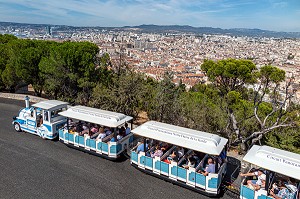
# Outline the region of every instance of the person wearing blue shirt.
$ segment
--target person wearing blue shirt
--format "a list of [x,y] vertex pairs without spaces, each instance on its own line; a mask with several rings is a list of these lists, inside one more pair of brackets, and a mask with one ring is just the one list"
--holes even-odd
[[128,124],[126,122],[125,125],[126,130],[124,131],[126,131],[126,135],[130,134],[131,130],[128,126]]
[[145,145],[144,140],[142,140],[141,143],[137,148],[137,153],[141,152],[139,151],[145,152],[144,148],[145,150],[145,147],[147,151],[148,147],[148,144],[146,143]]
[[199,172],[205,176],[208,176],[209,173],[215,173],[215,166],[214,162],[212,158],[208,158],[208,164],[204,170],[204,171],[199,170]]

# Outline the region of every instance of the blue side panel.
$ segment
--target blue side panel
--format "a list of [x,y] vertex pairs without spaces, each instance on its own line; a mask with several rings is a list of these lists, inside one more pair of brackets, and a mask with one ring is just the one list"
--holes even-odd
[[108,154],[108,144],[103,142],[102,143],[102,150],[103,152],[107,152]]
[[240,198],[243,197],[243,185],[241,183],[240,188]]
[[90,139],[90,147],[95,150],[96,150],[96,141],[94,139]]
[[218,178],[212,178],[208,180],[208,187],[211,188],[217,188],[218,184]]
[[131,152],[131,157],[132,161],[138,162],[138,154],[136,152],[132,151]]
[[153,167],[153,159],[150,157],[145,156],[146,162],[145,166],[146,165],[148,167],[154,168]]
[[175,176],[177,176],[178,173],[177,170],[178,167],[176,166],[172,166],[171,169],[171,174]]
[[155,169],[160,170],[161,166],[161,161],[157,161],[156,163],[155,161]]
[[117,145],[111,145],[110,148],[110,154],[116,154],[117,152]]
[[254,199],[254,194],[255,194],[254,190],[251,189],[243,185],[241,187],[241,193],[242,197],[246,198],[247,199]]
[[79,144],[79,137],[81,136],[76,135],[75,138],[75,143],[78,144]]
[[161,162],[161,171],[167,173],[169,173],[169,164],[164,162]]
[[79,144],[84,145],[84,137],[83,136],[79,136],[78,141]]
[[118,144],[117,147],[117,153],[121,152],[122,150],[122,144]]
[[20,124],[21,125],[25,124],[26,123],[25,120],[20,119],[17,119],[13,121],[16,122]]
[[275,199],[273,198],[268,196],[265,198],[270,199]]
[[64,139],[64,134],[63,129],[60,129],[59,132],[59,138]]
[[145,156],[141,156],[140,159],[140,163],[141,165],[145,165],[146,163],[145,159],[146,161]]
[[195,172],[192,172],[188,174],[188,180],[191,182],[195,183],[196,179],[195,174]]
[[69,141],[74,142],[74,134],[69,134]]
[[186,179],[187,172],[186,169],[179,167],[178,168],[178,177],[185,179]]
[[69,140],[69,133],[65,133],[65,140]]
[[267,199],[267,196],[265,195],[261,195],[256,198],[258,199]]
[[100,150],[102,150],[102,142],[99,142],[97,145],[97,149]]
[[35,128],[36,126],[36,121],[32,120],[27,120],[27,125],[32,127]]
[[206,176],[203,175],[199,173],[196,173],[196,183],[204,186],[206,185]]
[[21,129],[24,131],[31,133],[36,133],[35,129],[33,129],[25,128],[21,126]]
[[86,139],[85,144],[87,147],[90,147],[90,139]]
[[47,128],[48,132],[52,132],[52,127],[50,125],[44,124],[42,125]]

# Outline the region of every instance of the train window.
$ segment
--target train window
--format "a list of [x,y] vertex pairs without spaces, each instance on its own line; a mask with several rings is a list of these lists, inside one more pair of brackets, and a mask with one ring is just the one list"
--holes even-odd
[[48,111],[44,111],[44,116],[43,120],[45,121],[49,121],[48,115]]
[[58,113],[64,111],[68,109],[66,108],[62,108],[55,110],[51,111],[51,118],[53,118],[59,116]]

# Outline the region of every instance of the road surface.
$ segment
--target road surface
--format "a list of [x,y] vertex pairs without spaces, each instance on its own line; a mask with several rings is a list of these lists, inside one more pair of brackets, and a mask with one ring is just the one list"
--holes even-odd
[[[199,198],[209,198],[200,194],[143,173],[131,166],[129,160],[118,162],[109,161],[68,147],[57,141],[44,140],[37,136],[27,133],[14,131],[11,123],[12,119],[25,104],[26,102],[9,99],[0,98],[0,193],[0,198],[101,198],[133,199],[137,198],[148,199],[156,198],[171,199],[179,199],[186,198],[190,199]],[[229,198],[226,194],[223,198]]]

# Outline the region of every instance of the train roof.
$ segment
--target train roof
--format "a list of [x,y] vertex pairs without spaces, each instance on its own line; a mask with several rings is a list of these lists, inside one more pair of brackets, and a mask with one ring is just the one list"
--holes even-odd
[[132,130],[133,133],[141,136],[162,141],[165,142],[186,148],[191,149],[213,155],[219,155],[227,143],[227,139],[214,134],[204,132],[186,128],[168,124],[154,121],[149,121]]
[[65,106],[69,104],[66,102],[61,101],[57,100],[48,100],[46,101],[42,101],[32,105],[34,107],[35,107],[48,110],[51,109],[56,108],[65,107],[67,107]]
[[271,147],[267,146],[262,146],[254,145],[248,152],[243,159],[243,160],[256,165],[263,168],[282,174],[286,176],[292,177],[297,179],[300,180],[300,155],[290,152]]
[[68,110],[60,112],[59,114],[63,116],[75,119],[105,126],[112,127],[117,127],[133,119],[132,117],[121,113],[113,112],[99,109],[83,106],[73,106],[68,109]]

